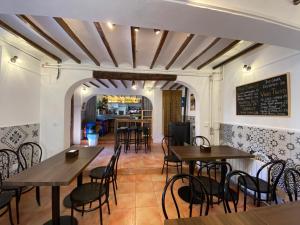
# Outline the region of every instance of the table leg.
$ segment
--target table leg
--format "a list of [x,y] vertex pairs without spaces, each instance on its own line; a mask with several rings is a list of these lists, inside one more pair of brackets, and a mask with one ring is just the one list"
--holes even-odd
[[60,216],[60,187],[58,186],[52,186],[52,219],[45,223],[43,224],[46,225],[76,225],[78,224],[77,220],[73,217],[73,218],[70,216]]
[[[69,193],[64,199],[63,203],[66,208],[71,208],[71,204],[70,195]],[[77,177],[77,187],[82,185],[83,181],[83,175],[81,172]]]

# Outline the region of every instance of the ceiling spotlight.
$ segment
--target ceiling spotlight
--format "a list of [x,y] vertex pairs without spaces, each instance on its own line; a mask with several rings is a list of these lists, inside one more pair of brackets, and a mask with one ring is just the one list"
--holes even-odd
[[154,29],[154,31],[156,35],[160,34],[160,29]]
[[138,89],[137,88],[137,86],[134,80],[132,82],[132,87],[130,87],[134,90]]
[[18,59],[18,57],[17,56],[13,56],[10,60],[12,63],[16,63]]
[[107,22],[107,26],[112,30],[113,28],[114,30],[115,24],[111,23],[112,22]]
[[134,27],[134,31],[137,32],[138,32],[140,28],[138,27]]
[[245,72],[249,72],[251,70],[251,66],[249,65],[244,65],[243,68],[244,73]]

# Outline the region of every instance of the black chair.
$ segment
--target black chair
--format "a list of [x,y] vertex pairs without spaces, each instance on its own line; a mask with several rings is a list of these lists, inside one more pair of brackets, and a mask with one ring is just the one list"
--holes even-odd
[[[114,155],[116,159],[112,170],[110,174],[108,174],[109,178],[109,183],[112,183],[113,187],[115,202],[116,206],[117,204],[116,190],[117,188],[117,169],[118,161],[120,156],[121,150],[121,145],[118,145],[116,149]],[[101,179],[102,179],[105,174],[105,172],[107,169],[107,167],[105,166],[100,166],[102,167],[97,167],[92,169],[90,173],[91,182],[97,181]]]
[[6,208],[0,215],[1,218],[7,211],[9,213],[9,217],[10,223],[11,225],[15,224],[13,222],[12,215],[11,204],[11,200],[13,196],[13,194],[7,191],[3,191],[2,188],[2,175],[0,172],[0,210]]
[[[244,196],[243,207],[243,211],[246,211],[247,207],[247,197],[248,195],[247,190],[249,186],[247,185],[250,185],[256,187],[256,188],[258,199],[260,199],[260,190],[258,185],[255,179],[247,173],[239,170],[235,170],[235,171],[230,172],[226,177],[224,193],[223,200],[224,209],[225,213],[231,213],[232,211],[229,204],[230,200],[232,202],[234,207],[234,211],[237,212],[237,207],[239,202],[241,186],[240,182],[242,181],[243,183],[243,190]],[[257,206],[259,207],[260,205],[260,201],[257,201]]]
[[[266,202],[269,202],[270,198],[270,194],[271,196],[271,200],[278,204],[276,193],[277,184],[282,176],[284,171],[286,162],[282,160],[277,160],[266,163],[262,166],[257,172],[256,176],[252,176],[252,177],[256,182],[261,194],[266,194]],[[248,189],[254,192],[254,205],[256,200],[257,187],[251,182],[250,183],[249,177],[244,178],[246,179],[238,178],[240,179],[239,181],[242,186],[246,185]],[[267,170],[267,179],[266,181],[260,178],[262,173],[266,168]],[[258,201],[263,201],[263,199],[259,198]],[[249,183],[244,183],[244,181]]]
[[[204,215],[208,215],[209,209],[209,196],[204,186],[200,180],[196,177],[191,175],[185,174],[180,174],[172,177],[166,184],[163,191],[162,198],[162,208],[164,215],[165,219],[169,219],[166,209],[166,204],[165,206],[166,198],[166,194],[169,187],[171,192],[172,199],[176,208],[176,210],[178,218],[181,218],[180,212],[174,192],[174,185],[179,179],[181,183],[183,179],[187,181],[186,182],[190,183],[190,196],[191,196],[189,204],[190,218],[192,214],[193,203],[194,199],[198,200],[200,204],[200,216],[202,216],[203,209],[203,205],[206,204],[205,208],[204,209]],[[196,192],[196,188],[197,186],[197,190]]]
[[[22,166],[22,168],[27,169],[32,167],[40,163],[42,158],[42,149],[40,145],[34,142],[26,142],[19,146],[18,150],[17,151],[20,161],[20,163]],[[35,186],[36,192],[36,200],[39,206],[40,206],[40,188],[38,185],[36,188]],[[29,191],[33,188],[27,188],[23,190],[23,194],[24,193]]]
[[[213,198],[215,195],[218,199],[217,203],[219,204],[224,195],[224,188],[226,176],[232,171],[232,167],[228,162],[222,161],[211,161],[213,162],[209,162],[202,166],[203,168],[204,166],[207,170],[207,176],[203,176],[202,169],[204,169],[200,167],[198,171],[198,175],[197,177],[202,183],[208,192],[210,196],[210,203],[213,208]],[[221,168],[221,173],[219,177],[218,179],[216,172],[215,174],[216,168]]]
[[[196,136],[192,138],[192,144],[193,146],[197,146],[201,147],[199,146],[204,145],[210,146],[211,145],[209,140],[204,136]],[[209,162],[207,161],[199,161],[195,163],[201,168],[205,168],[201,165],[204,165]],[[216,167],[214,171],[216,175],[216,172],[217,168]],[[208,169],[207,167],[206,169]]]
[[176,167],[178,175],[179,173],[179,167],[181,168],[180,173],[182,173],[182,161],[181,161],[173,154],[171,154],[169,148],[170,138],[173,138],[169,136],[165,136],[162,140],[162,142],[161,144],[164,155],[164,161],[162,169],[162,174],[163,174],[165,166],[166,166],[166,183],[168,179],[168,172],[169,166],[172,167]]
[[284,175],[285,187],[290,201],[297,201],[299,196],[300,196],[300,171],[294,168],[290,168],[286,170]]
[[136,152],[140,149],[140,145],[144,145],[144,149],[146,153],[149,151],[151,151],[150,138],[150,128],[146,127],[141,127],[137,128],[137,148]]
[[[8,149],[1,149],[0,152],[0,166],[1,182],[8,178],[12,175],[16,174],[23,170],[21,166],[20,161],[18,155],[15,151]],[[16,208],[17,220],[18,225],[19,223],[19,204],[22,191],[23,187],[15,186],[2,186],[1,190],[4,194],[6,192],[13,195],[15,198]]]
[[[102,206],[106,203],[108,208],[108,212],[110,215],[109,198],[109,186],[110,174],[112,174],[116,159],[116,155],[113,155],[110,160],[101,179],[100,183],[96,182],[92,182],[83,184],[77,187],[72,191],[70,195],[71,203],[71,219],[74,215],[74,210],[82,213],[86,212],[90,212],[95,210],[99,208],[99,216],[100,224],[103,225],[102,214]],[[91,203],[98,201],[99,205],[91,209]],[[85,209],[85,205],[90,205],[89,209]],[[73,218],[70,223],[73,225]],[[101,200],[104,196],[104,201]]]

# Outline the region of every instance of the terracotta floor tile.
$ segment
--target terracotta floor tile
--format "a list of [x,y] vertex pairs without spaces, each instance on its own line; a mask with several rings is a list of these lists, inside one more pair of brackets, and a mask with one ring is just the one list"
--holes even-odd
[[108,218],[108,225],[135,225],[135,209],[133,208],[129,209],[120,209],[114,210]]
[[126,194],[135,193],[135,183],[133,182],[122,182],[124,183],[119,183],[118,186],[118,191],[117,189],[118,194]]
[[153,207],[157,206],[157,204],[156,197],[154,192],[150,193],[137,193],[135,197],[136,197],[136,207]]
[[136,208],[136,225],[163,225],[163,221],[161,215],[161,208],[157,207],[147,207],[143,208]]
[[153,181],[147,181],[143,182],[136,182],[135,185],[135,189],[136,193],[145,193],[154,192],[154,188],[152,182]]

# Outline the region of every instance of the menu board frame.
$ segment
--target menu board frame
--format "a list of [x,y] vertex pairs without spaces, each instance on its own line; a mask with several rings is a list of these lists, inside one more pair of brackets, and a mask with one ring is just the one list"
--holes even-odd
[[[291,115],[291,101],[290,78],[290,74],[288,71],[287,73],[283,73],[278,75],[263,79],[259,80],[249,83],[238,86],[236,86],[236,115],[239,116],[260,116],[264,117],[268,116],[273,117],[290,117]],[[265,82],[269,80],[273,79],[281,76],[286,76],[287,94],[287,107],[288,107],[287,111],[287,115],[273,114],[259,114],[259,111],[258,114],[244,114],[239,112],[238,109],[238,88],[245,86],[247,86],[252,85],[256,83]]]

